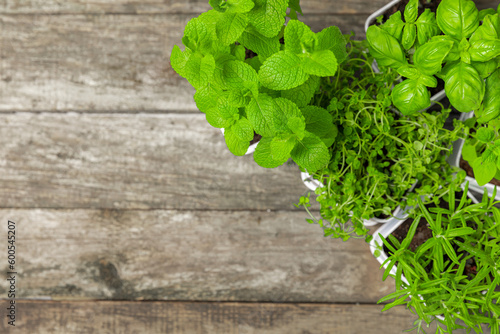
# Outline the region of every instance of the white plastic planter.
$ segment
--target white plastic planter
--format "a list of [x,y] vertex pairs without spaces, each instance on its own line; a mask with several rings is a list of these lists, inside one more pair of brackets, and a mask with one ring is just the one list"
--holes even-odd
[[[254,153],[256,148],[258,144],[258,142],[255,143],[250,145],[246,153],[245,154],[245,155],[249,155]],[[222,128],[220,129],[223,135],[224,135],[224,128]]]
[[[399,221],[402,216],[404,220],[407,216],[406,213],[402,213],[399,205],[394,211],[392,216],[385,219],[381,219],[374,217],[363,221],[364,226],[373,226],[379,224],[386,224],[390,223],[394,221]],[[313,178],[310,174],[301,171],[301,178],[304,183],[306,187],[313,191],[324,186],[321,182]],[[415,188],[416,184],[415,183],[409,191],[411,191]],[[403,214],[403,216],[399,215]]]
[[[497,193],[494,200],[500,200],[500,188],[490,183],[483,186],[481,186],[477,183],[476,179],[466,175],[462,188],[466,182],[469,182],[469,189],[479,193],[483,194],[485,188],[491,198],[496,187],[497,189]],[[463,146],[465,142],[463,139],[459,139],[453,143],[453,149],[452,153],[448,159],[448,163],[452,166],[460,168],[460,160]],[[474,113],[472,112],[461,114],[460,120],[463,121],[473,117]]]
[[[373,13],[369,16],[365,22],[365,33],[371,25],[375,22],[376,18],[384,14],[384,13],[395,5],[397,4],[402,0],[394,0],[389,3]],[[443,99],[446,95],[445,91],[441,89],[441,91],[430,97],[431,101],[439,101]],[[375,60],[372,66],[373,70],[377,73],[381,72],[380,71],[376,62]]]
[[[393,233],[408,217],[408,212],[413,208],[408,206],[405,210],[401,210],[395,218],[394,220],[387,224],[385,224],[375,231],[373,235],[373,239],[369,243],[371,253],[374,255],[381,265],[387,260],[388,256],[385,252],[383,248],[383,242],[380,235],[387,239],[389,235]],[[474,203],[480,203],[469,191],[468,196],[472,201]],[[395,276],[397,271],[397,267],[396,265],[391,268],[390,274]],[[402,280],[405,284],[409,284],[407,280],[404,275],[401,276]],[[380,254],[377,258],[375,255],[376,250],[380,252]],[[384,264],[384,269],[387,269],[388,263]],[[437,316],[439,319],[444,320],[443,316]],[[470,190],[470,184],[469,187]]]

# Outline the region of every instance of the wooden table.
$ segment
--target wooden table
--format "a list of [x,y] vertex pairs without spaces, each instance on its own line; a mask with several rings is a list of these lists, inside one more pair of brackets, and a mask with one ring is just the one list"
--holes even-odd
[[[7,220],[16,222],[17,250],[17,316],[15,329],[7,325],[3,311],[0,333],[269,333],[398,333],[410,327],[415,316],[401,307],[382,313],[377,300],[394,289],[392,279],[382,282],[382,272],[363,240],[346,242],[324,238],[320,227],[305,223],[306,213],[292,206],[305,191],[296,166],[287,165],[274,169],[259,168],[250,157],[235,157],[229,153],[219,130],[210,127],[192,101],[193,89],[170,68],[170,49],[180,42],[184,25],[190,18],[209,8],[205,1],[145,0],[0,0],[0,269],[7,272]],[[316,31],[337,24],[345,34],[351,30],[363,38],[363,22],[370,13],[388,1],[351,0],[337,1],[303,0],[304,20]],[[1,311],[7,306],[7,281],[0,281]]]

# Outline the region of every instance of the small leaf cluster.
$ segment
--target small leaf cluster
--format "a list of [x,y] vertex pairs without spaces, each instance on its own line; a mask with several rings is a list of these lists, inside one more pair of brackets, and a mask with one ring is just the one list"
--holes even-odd
[[[488,196],[486,190],[480,203],[472,205],[467,197],[468,183],[462,195],[456,191],[456,185],[451,182],[448,187],[442,188],[430,204],[418,199],[419,205],[410,216],[413,220],[407,236],[401,243],[392,234],[387,239],[382,236],[383,243],[388,248],[388,259],[383,263],[387,265],[383,278],[384,280],[390,275],[391,269],[395,268],[396,291],[382,298],[378,303],[392,301],[384,306],[383,311],[397,305],[406,305],[419,317],[417,328],[421,329],[422,325],[437,320],[438,326],[437,333],[449,333],[459,328],[473,329],[482,333],[481,323],[489,324],[492,333],[499,334],[500,316],[500,292],[495,290],[500,284],[500,210],[493,206],[494,202]],[[419,224],[427,224],[433,236],[415,249],[411,249],[410,245]],[[458,323],[463,321],[465,328]]]
[[[452,131],[442,128],[450,112],[438,104],[435,111],[430,111],[409,116],[400,115],[391,109],[390,90],[398,75],[394,70],[381,73],[374,73],[371,68],[372,59],[365,51],[365,42],[353,41],[349,42],[349,57],[347,62],[340,67],[336,76],[330,80],[322,79],[320,86],[320,93],[314,97],[313,104],[328,110],[334,125],[338,130],[336,138],[329,148],[331,157],[328,165],[311,174],[313,178],[319,180],[324,186],[316,190],[317,200],[320,204],[321,219],[315,219],[313,214],[309,222],[316,222],[324,228],[325,235],[346,240],[350,237],[365,237],[368,230],[362,222],[375,216],[391,216],[396,207],[414,203],[419,195],[431,194],[451,180],[452,171],[445,159],[450,150],[452,142],[463,135],[463,126],[459,122]],[[298,205],[309,206],[308,198],[303,197]],[[418,186],[413,194],[407,194],[417,182]]]
[[[244,155],[255,134],[263,136],[254,153],[254,160],[261,166],[270,168],[280,166],[291,157],[301,168],[314,172],[329,162],[328,146],[335,140],[336,131],[326,110],[311,107],[309,103],[319,88],[320,78],[334,76],[339,64],[346,60],[346,40],[337,27],[329,27],[317,33],[312,32],[308,26],[296,19],[301,11],[298,0],[209,0],[213,9],[189,21],[185,28],[183,40],[184,52],[177,45],[173,48],[170,60],[174,70],[189,81],[196,90],[194,97],[197,106],[212,126],[225,129],[225,141],[230,151],[236,155]],[[288,8],[291,20],[284,26]],[[257,56],[247,57],[251,52]]]
[[446,94],[453,107],[462,112],[475,111],[479,122],[484,123],[500,116],[500,20],[498,10],[490,9],[479,11],[472,0],[442,0],[435,14],[428,9],[418,16],[418,0],[410,0],[404,11],[404,22],[400,11],[393,14],[386,22],[379,26],[375,25],[370,26],[366,35],[370,46],[370,52],[376,59],[379,65],[396,69],[405,80],[395,86],[391,94],[393,103],[403,114],[408,115],[431,106],[429,88],[435,88],[438,83],[436,77],[444,80]]
[[473,169],[475,178],[478,184],[482,186],[494,179],[500,179],[500,120],[494,120],[483,126],[477,124],[477,118],[473,117],[463,122],[467,127],[469,134],[462,148],[462,156],[464,160],[468,162]]

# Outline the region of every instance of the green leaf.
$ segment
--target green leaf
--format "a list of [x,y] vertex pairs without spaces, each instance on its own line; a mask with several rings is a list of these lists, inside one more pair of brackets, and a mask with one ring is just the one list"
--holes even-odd
[[413,143],[414,149],[418,151],[422,150],[424,146],[423,146],[422,142],[418,141],[414,141]]
[[447,65],[443,70],[446,74],[445,81],[445,89],[447,96],[454,107],[461,112],[468,112],[479,108],[485,92],[485,88],[484,81],[476,70],[471,65],[461,62],[457,62],[459,63]]
[[192,53],[188,48],[184,52],[176,45],[175,44],[172,50],[170,58],[170,62],[172,67],[177,73],[183,77],[185,77],[185,67]]
[[227,12],[241,13],[245,13],[250,11],[254,6],[255,5],[253,1],[251,0],[228,0],[226,1],[227,5]]
[[371,54],[376,58],[379,65],[392,67],[397,69],[399,67],[408,63],[404,51],[398,41],[398,40],[382,29],[372,24],[367,31],[367,38],[369,45]]
[[328,134],[331,129],[331,126],[333,123],[332,117],[328,111],[322,108],[315,106],[307,106],[300,109],[305,118],[306,130],[314,134],[320,138]]
[[248,29],[244,31],[238,40],[242,45],[249,49],[253,51],[258,55],[261,62],[265,61],[268,57],[280,50],[280,45],[278,37],[269,38],[261,34],[254,29]]
[[489,15],[494,15],[498,12],[496,10],[492,8],[487,8],[489,9],[484,9],[479,11],[479,21],[483,21],[486,16]]
[[255,0],[255,6],[249,13],[250,24],[261,34],[267,37],[276,37],[284,25],[286,12],[288,4],[288,0]]
[[287,135],[281,136],[273,137],[270,145],[271,149],[271,155],[273,160],[282,164],[286,162],[290,157],[290,153],[294,147],[296,143],[296,139]]
[[419,4],[418,0],[409,0],[407,5],[405,6],[404,15],[404,16],[406,23],[413,23],[416,21],[418,14],[418,6]]
[[259,142],[257,146],[253,155],[255,162],[262,167],[267,168],[274,168],[279,166],[283,164],[284,162],[273,160],[272,155],[271,146],[272,138],[268,137],[263,137]]
[[229,88],[240,89],[245,85],[255,94],[257,94],[258,80],[256,71],[249,65],[242,61],[229,59],[224,59],[217,63],[215,74],[218,84],[220,84],[222,89],[231,89]]
[[252,126],[248,119],[247,119],[243,117],[239,119],[231,126],[232,131],[241,141],[245,141],[249,142],[253,139],[254,135],[254,131]]
[[275,105],[273,119],[274,127],[277,132],[289,132],[289,120],[294,117],[303,119],[302,115],[299,108],[292,102],[286,99],[282,98],[277,98],[273,101]]
[[500,114],[500,69],[498,69],[486,79],[486,86],[483,104],[483,110],[481,115],[478,119],[478,123],[485,123],[497,118]]
[[302,16],[303,14],[302,10],[300,6],[300,1],[298,0],[289,0],[288,3],[288,7],[293,10],[300,13]]
[[467,161],[471,165],[477,157],[477,153],[476,150],[475,145],[471,145],[466,142],[463,146],[462,151],[462,155],[463,159]]
[[429,42],[423,45],[418,48],[414,55],[414,63],[418,70],[424,74],[429,75],[433,75],[437,73],[441,70],[441,65],[453,46],[453,42],[449,41],[447,42],[441,41],[439,42]]
[[334,76],[337,71],[338,65],[337,61],[333,52],[328,50],[322,51],[315,51],[314,53],[301,55],[302,69],[307,73],[311,75],[322,76],[320,77],[329,76]]
[[204,57],[197,53],[191,55],[189,59],[185,64],[184,73],[186,78],[195,89],[197,89],[208,85],[214,74],[215,66],[215,61],[212,55],[208,54]]
[[428,7],[418,18],[416,22],[417,32],[417,38],[420,45],[422,45],[429,41],[433,37],[439,35],[440,31],[439,27],[437,24],[435,15]]
[[478,62],[472,61],[471,64],[474,67],[481,77],[481,78],[485,79],[489,77],[497,68],[498,67],[497,60],[498,59],[492,59],[486,62]]
[[482,142],[487,143],[495,139],[495,131],[489,128],[481,127],[477,129],[476,136],[477,139]]
[[490,160],[486,160],[482,157],[478,157],[472,164],[474,175],[478,184],[482,186],[486,184],[493,179],[496,173],[497,168],[495,162]]
[[286,98],[291,101],[295,103],[298,107],[302,107],[308,105],[315,93],[319,87],[320,79],[316,76],[310,76],[308,80],[301,85],[291,89],[281,91],[281,97]]
[[276,105],[274,104],[274,100],[269,95],[265,94],[260,94],[257,99],[252,99],[249,105],[247,106],[246,111],[247,116],[256,132],[261,135],[265,137],[270,136],[275,136],[276,132],[273,119],[275,114]]
[[479,25],[479,13],[473,1],[467,0],[443,0],[437,8],[437,24],[444,33],[444,34],[452,37],[458,41],[460,41],[464,38],[469,38]]
[[293,117],[288,118],[287,125],[288,129],[298,136],[299,140],[303,138],[305,134],[305,128],[306,126],[305,121],[303,118],[295,116],[291,116]]
[[398,11],[396,13],[392,14],[386,22],[380,26],[380,27],[391,35],[399,41],[401,41],[403,32],[403,28],[405,27],[405,24],[402,19],[401,13],[402,12]]
[[209,27],[202,19],[198,18],[193,18],[187,23],[184,31],[184,35],[182,41],[185,46],[193,51],[205,51],[210,49],[212,44],[212,38],[211,31]]
[[[236,129],[235,127],[237,123],[231,127],[225,128],[224,135],[226,144],[231,153],[237,156],[243,156],[247,152],[249,145],[249,140],[242,140],[240,136],[242,134],[240,128]],[[253,138],[253,132],[252,135]]]
[[285,50],[291,51],[296,54],[301,54],[307,52],[312,52],[316,39],[315,35],[307,25],[300,21],[296,20],[292,20],[287,23],[284,33]]
[[500,55],[500,39],[494,40],[484,40],[476,41],[472,42],[468,51],[470,54],[472,62],[473,61],[486,62]]
[[194,99],[199,110],[204,113],[208,110],[217,106],[217,102],[219,97],[222,93],[222,91],[214,87],[214,85],[208,85],[199,89],[198,89],[194,95]]
[[324,143],[316,136],[312,134],[307,134],[302,140],[297,143],[291,153],[292,158],[298,165],[306,170],[310,173],[314,173],[314,172],[328,164],[330,157],[328,149]]
[[216,27],[217,35],[220,41],[224,45],[229,45],[235,42],[241,35],[245,29],[248,23],[248,18],[246,14],[234,13],[224,13],[221,17],[217,22]]
[[430,42],[446,43],[447,44],[451,43],[453,44],[451,49],[445,59],[445,62],[452,62],[456,61],[460,59],[460,52],[458,48],[458,43],[453,38],[449,36],[439,35],[440,36],[435,36],[431,38]]
[[334,26],[329,27],[324,29],[316,34],[317,41],[315,51],[328,50],[332,51],[335,56],[338,63],[343,63],[347,58],[346,41],[339,28]]
[[259,80],[265,87],[276,90],[287,90],[298,86],[302,84],[307,80],[309,76],[301,67],[300,58],[290,51],[281,51],[269,57],[263,64],[258,74]]
[[494,40],[500,38],[500,18],[497,14],[493,16],[489,15],[485,17],[483,22],[470,38],[470,43],[475,42],[483,40]]
[[426,86],[417,79],[407,79],[400,83],[395,86],[391,94],[393,103],[400,112],[404,115],[410,115],[415,112],[428,108],[431,104],[430,98],[430,94]]
[[413,23],[408,24],[407,22],[403,30],[402,44],[405,49],[408,50],[412,48],[415,42],[416,38],[416,25]]
[[209,109],[205,112],[206,119],[208,123],[212,126],[216,128],[226,128],[230,126],[234,121],[233,119],[229,119],[223,116],[221,112],[221,110],[216,107]]

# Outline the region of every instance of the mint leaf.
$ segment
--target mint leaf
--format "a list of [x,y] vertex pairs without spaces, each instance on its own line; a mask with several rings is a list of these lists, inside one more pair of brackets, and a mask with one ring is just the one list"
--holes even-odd
[[273,119],[274,127],[277,132],[288,132],[289,128],[288,127],[288,123],[289,119],[295,117],[303,119],[302,115],[299,108],[291,101],[283,98],[277,98],[273,100],[275,106],[273,114]]
[[259,142],[253,155],[255,162],[262,167],[269,168],[274,168],[282,165],[285,161],[277,161],[272,158],[272,154],[271,145],[272,138],[267,137],[263,137]]
[[185,77],[185,68],[186,64],[190,57],[192,53],[191,50],[187,49],[184,52],[176,45],[175,44],[172,50],[170,58],[170,62],[172,67],[177,73],[183,77]]
[[302,69],[299,57],[290,51],[280,51],[267,59],[262,65],[259,71],[258,76],[260,81],[265,87],[276,90],[287,90],[298,86],[304,83],[308,78],[308,74]]
[[217,35],[219,39],[223,45],[229,45],[235,42],[241,35],[245,29],[248,23],[248,18],[246,14],[234,13],[224,13],[221,17],[217,22],[216,27]]
[[319,87],[320,80],[319,77],[311,75],[308,80],[301,85],[291,89],[287,90],[281,91],[281,97],[285,98],[295,103],[299,107],[303,107],[309,104],[312,98]]
[[285,133],[284,135],[273,137],[270,145],[271,151],[271,156],[273,160],[282,164],[286,162],[290,157],[290,153],[294,147],[296,143],[296,139]]
[[217,89],[212,85],[210,84],[202,88],[198,89],[194,95],[194,99],[199,110],[204,113],[208,110],[217,106],[217,103],[219,96],[223,91]]
[[293,10],[300,13],[302,16],[303,14],[303,13],[300,6],[300,1],[298,0],[289,0],[288,3],[288,7]]
[[322,51],[315,51],[314,53],[301,55],[302,69],[307,73],[312,75],[321,76],[334,76],[337,70],[338,64],[335,56],[332,51],[328,50]]
[[273,120],[275,106],[273,98],[266,94],[260,93],[257,99],[252,99],[250,103],[246,108],[246,113],[248,118],[256,132],[264,137],[269,136],[274,136],[276,133]]
[[300,141],[295,146],[291,153],[293,160],[301,167],[307,170],[307,172],[312,173],[316,172],[319,169],[327,165],[329,161],[330,157],[328,149],[321,139],[316,136],[312,134],[306,134],[306,136]]
[[315,43],[316,38],[315,35],[307,25],[297,20],[292,20],[287,23],[284,33],[285,50],[291,51],[296,54],[300,54],[312,51]]
[[244,13],[248,12],[253,8],[255,4],[252,0],[227,0],[227,12]]
[[315,50],[317,51],[324,50],[328,50],[332,51],[336,58],[339,64],[345,61],[347,58],[346,41],[339,28],[334,26],[329,27],[324,29],[316,34],[317,42]]
[[275,37],[280,32],[285,21],[286,10],[288,5],[288,0],[255,0],[255,7],[248,13],[249,15],[250,23],[258,32],[267,37]]
[[307,106],[301,109],[302,114],[305,118],[306,128],[307,131],[312,133],[320,138],[330,133],[331,127],[333,123],[332,117],[328,111],[320,107],[314,106]]
[[305,128],[306,126],[305,121],[303,118],[295,116],[291,116],[293,117],[288,118],[287,125],[288,129],[294,133],[299,139],[303,138],[305,134]]
[[206,110],[205,114],[207,122],[212,126],[216,128],[226,128],[231,125],[234,121],[233,119],[228,119],[223,116],[221,112],[221,110],[216,107],[214,107],[207,110]]
[[495,134],[494,130],[490,129],[491,128],[479,127],[481,128],[477,129],[476,136],[477,139],[482,142],[487,143],[491,141],[495,138]]
[[210,33],[210,30],[204,22],[198,18],[193,18],[187,23],[184,31],[184,35],[182,41],[185,46],[193,51],[205,51],[210,49],[211,45],[212,37]]
[[258,55],[261,62],[265,61],[267,58],[280,50],[280,45],[278,37],[269,38],[261,34],[254,29],[248,29],[244,31],[238,40],[242,45],[249,49],[253,51]]
[[225,57],[218,60],[215,75],[215,79],[222,89],[228,89],[232,88],[237,89],[241,89],[243,85],[248,88],[256,91],[258,87],[257,73],[252,67],[244,62]]
[[247,152],[249,145],[249,140],[242,140],[239,133],[240,129],[235,128],[235,126],[231,127],[225,128],[224,135],[226,144],[228,148],[234,155],[239,156],[243,156]]
[[215,61],[212,55],[208,54],[204,57],[200,54],[196,53],[191,55],[185,65],[184,71],[185,77],[195,89],[197,89],[207,85],[213,77],[215,68]]
[[234,123],[231,127],[231,128],[233,132],[241,141],[245,141],[249,142],[253,139],[254,135],[254,131],[252,126],[248,119],[243,117],[242,117]]
[[217,103],[217,109],[218,109],[221,116],[225,119],[232,119],[233,121],[239,118],[238,113],[239,112],[238,107],[235,106],[230,103],[229,98],[229,93],[225,92],[219,96]]

